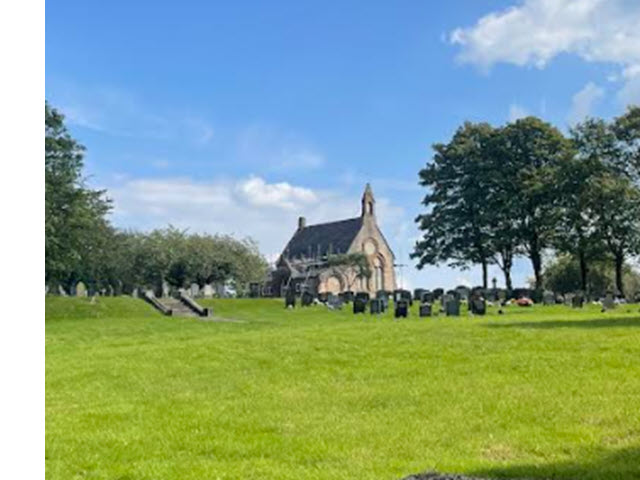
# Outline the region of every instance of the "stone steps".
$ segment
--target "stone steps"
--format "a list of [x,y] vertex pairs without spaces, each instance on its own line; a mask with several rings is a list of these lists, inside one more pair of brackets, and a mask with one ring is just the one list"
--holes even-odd
[[194,317],[198,316],[194,311],[179,300],[175,298],[169,297],[164,297],[158,299],[161,303],[172,310],[172,316]]

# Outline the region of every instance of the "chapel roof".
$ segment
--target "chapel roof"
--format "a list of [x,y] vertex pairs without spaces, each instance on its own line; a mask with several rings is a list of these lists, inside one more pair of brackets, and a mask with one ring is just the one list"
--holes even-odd
[[330,253],[337,254],[346,253],[362,226],[363,221],[362,216],[339,221],[306,226],[297,230],[285,248],[283,253],[283,257],[288,259],[301,258],[315,258],[322,257]]

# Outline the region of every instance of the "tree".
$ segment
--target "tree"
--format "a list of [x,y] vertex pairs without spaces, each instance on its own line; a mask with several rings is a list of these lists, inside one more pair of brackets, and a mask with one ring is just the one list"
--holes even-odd
[[88,189],[82,176],[84,148],[71,137],[64,124],[64,116],[45,102],[45,280],[63,284],[67,288],[81,277],[88,264],[92,261],[96,251],[103,244],[104,236],[109,230],[106,214],[110,211],[110,201],[104,197],[104,191]]
[[618,166],[630,177],[635,179],[637,183],[640,182],[640,106],[630,106],[624,114],[614,120],[612,129],[617,141],[618,157]]
[[557,251],[569,254],[577,259],[581,277],[580,287],[584,292],[588,292],[589,263],[596,259],[602,258],[604,248],[600,231],[597,227],[594,201],[598,198],[598,190],[601,185],[600,179],[603,174],[611,170],[615,157],[615,138],[607,124],[601,120],[590,119],[576,125],[570,131],[572,145],[574,152],[573,156],[562,163],[559,168],[558,184],[559,188],[558,203],[559,216],[552,242]]
[[426,212],[415,218],[423,235],[417,242],[411,257],[419,259],[417,267],[421,270],[425,265],[446,262],[449,266],[465,268],[472,264],[481,264],[483,272],[483,286],[487,288],[488,276],[488,265],[494,256],[490,245],[491,235],[489,228],[490,209],[485,201],[487,188],[491,176],[490,149],[495,130],[486,123],[478,124],[466,123],[458,129],[449,144],[437,144],[433,146],[435,153],[433,161],[420,171],[420,184],[428,189],[423,201]]
[[640,191],[628,178],[612,173],[605,173],[599,179],[599,186],[595,193],[593,200],[595,221],[596,227],[614,261],[615,273],[615,286],[620,294],[624,296],[623,269],[625,260],[640,253]]
[[534,272],[536,289],[542,288],[542,253],[551,243],[558,218],[558,200],[560,191],[558,187],[558,173],[561,166],[571,155],[570,145],[561,132],[547,123],[535,117],[528,117],[509,124],[502,129],[494,145],[493,153],[500,167],[500,176],[502,180],[503,195],[511,200],[508,206],[517,236],[517,243],[530,259]]
[[358,252],[353,253],[341,254],[333,254],[328,256],[327,261],[327,265],[333,269],[343,279],[348,290],[352,290],[356,282],[360,279],[369,279],[372,274],[370,264],[365,254]]

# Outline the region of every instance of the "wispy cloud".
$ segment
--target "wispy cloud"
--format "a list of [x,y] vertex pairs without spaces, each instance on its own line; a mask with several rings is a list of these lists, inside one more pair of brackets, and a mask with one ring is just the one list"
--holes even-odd
[[528,116],[529,112],[523,107],[517,104],[513,103],[509,107],[508,118],[510,122],[514,122],[517,120]]
[[305,170],[321,168],[325,163],[325,157],[320,153],[304,139],[298,135],[265,125],[252,125],[239,132],[237,139],[237,148],[239,159],[250,165],[262,165],[273,171],[279,171],[296,169]]
[[215,130],[210,122],[204,118],[191,112],[165,111],[147,105],[137,96],[126,90],[108,86],[82,86],[74,83],[54,82],[54,97],[49,99],[67,118],[69,124],[114,136],[160,140],[171,139],[183,140],[194,145],[206,145],[213,139]]
[[592,82],[588,82],[585,86],[572,97],[571,108],[568,117],[568,122],[572,125],[583,120],[591,115],[593,109],[597,102],[603,98],[605,94],[605,90]]

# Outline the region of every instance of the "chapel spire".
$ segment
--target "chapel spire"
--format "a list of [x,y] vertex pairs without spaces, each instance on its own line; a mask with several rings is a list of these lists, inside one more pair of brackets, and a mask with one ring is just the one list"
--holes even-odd
[[362,197],[362,201],[361,206],[362,204],[361,215],[362,217],[369,216],[375,216],[375,199],[371,187],[369,183],[367,183]]

